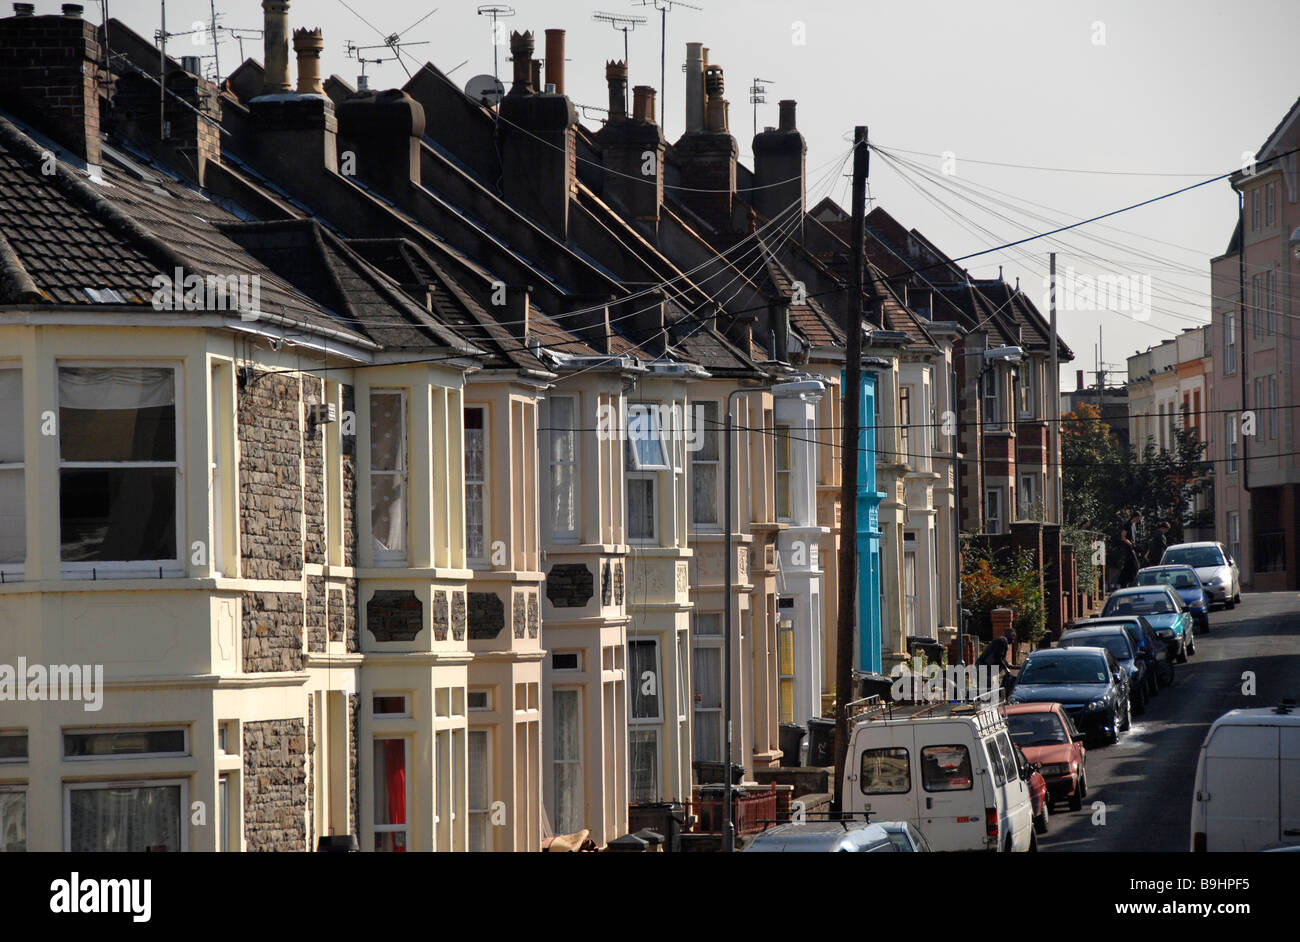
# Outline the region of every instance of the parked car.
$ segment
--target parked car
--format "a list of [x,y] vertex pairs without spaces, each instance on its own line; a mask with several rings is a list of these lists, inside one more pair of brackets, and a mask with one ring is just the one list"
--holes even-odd
[[1191,819],[1191,849],[1196,852],[1217,851],[1256,851],[1290,844],[1300,850],[1300,714],[1295,711],[1295,699],[1286,699],[1277,708],[1235,709],[1214,720],[1202,744],[1195,773]]
[[1166,642],[1169,651],[1178,662],[1186,662],[1188,655],[1195,654],[1194,626],[1191,615],[1183,607],[1181,600],[1171,588],[1163,586],[1138,586],[1117,590],[1107,600],[1102,612],[1103,617],[1139,614],[1144,615],[1156,631],[1158,636]]
[[1210,601],[1194,568],[1183,564],[1174,564],[1148,567],[1140,570],[1137,576],[1137,586],[1161,585],[1169,585],[1177,594],[1187,610],[1191,613],[1196,631],[1206,633],[1210,631],[1209,612]]
[[1037,851],[1029,786],[1020,776],[1006,722],[999,709],[986,703],[892,704],[854,721],[844,778],[845,811],[905,821],[922,832],[933,850]]
[[1071,624],[1068,629],[1116,625],[1124,629],[1147,661],[1150,668],[1148,679],[1148,692],[1150,696],[1157,696],[1160,688],[1173,685],[1174,679],[1174,656],[1170,654],[1166,642],[1159,637],[1155,629],[1142,614],[1086,619]]
[[1240,580],[1239,567],[1221,542],[1192,542],[1172,545],[1166,549],[1160,561],[1160,565],[1181,564],[1192,566],[1211,602],[1223,604],[1225,608],[1232,609],[1240,600]]
[[1046,782],[1039,769],[1026,758],[1021,748],[1013,742],[1020,777],[1027,783],[1029,789],[1033,814],[1033,823],[1036,834],[1046,834],[1049,826],[1049,800]]
[[1122,625],[1102,625],[1076,628],[1063,633],[1058,642],[1059,648],[1088,647],[1104,647],[1113,655],[1127,674],[1133,703],[1133,712],[1139,715],[1145,713],[1152,674],[1147,661],[1140,653],[1132,638]]
[[1059,702],[1077,728],[1086,735],[1114,743],[1131,726],[1128,675],[1106,648],[1081,647],[1042,649],[1033,652],[1025,662],[1011,699],[1012,703],[1035,702]]
[[930,848],[923,835],[906,821],[874,822],[847,821],[810,821],[777,825],[753,837],[743,852],[929,852]]
[[1079,811],[1087,794],[1086,767],[1086,751],[1083,734],[1078,731],[1060,703],[1052,702],[1007,704],[1004,710],[1014,744],[1022,749],[1027,759],[1039,769],[1047,786],[1049,807],[1059,800],[1066,800],[1071,811]]

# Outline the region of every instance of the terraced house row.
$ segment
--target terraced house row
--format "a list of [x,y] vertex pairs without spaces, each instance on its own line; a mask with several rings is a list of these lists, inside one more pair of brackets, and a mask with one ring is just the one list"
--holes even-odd
[[[0,36],[0,665],[102,667],[102,698],[33,696],[0,702],[0,850],[308,850],[350,836],[362,850],[539,850],[545,837],[585,830],[598,847],[626,832],[632,804],[689,799],[696,762],[724,759],[724,639],[733,638],[733,759],[751,774],[780,760],[780,726],[828,714],[834,699],[839,540],[858,541],[856,675],[880,675],[907,657],[909,638],[949,640],[957,630],[957,529],[1011,533],[1060,578],[1060,527],[1031,508],[1056,485],[1046,429],[1059,398],[1046,366],[1046,324],[1027,296],[1000,282],[974,282],[929,243],[879,211],[869,219],[867,321],[848,324],[849,216],[829,199],[807,206],[844,164],[843,153],[810,170],[793,100],[754,141],[754,167],[742,165],[729,125],[723,70],[697,42],[686,46],[685,134],[669,144],[655,121],[655,88],[629,85],[626,63],[604,63],[610,114],[599,130],[583,126],[564,90],[564,31],[546,30],[545,84],[532,32],[511,35],[512,82],[498,104],[473,101],[431,63],[399,90],[362,91],[320,73],[321,31],[290,28],[287,0],[265,0],[265,62],[247,61],[218,86],[167,59],[160,110],[159,50],[118,20],[96,27],[72,4],[49,16],[17,3]],[[859,533],[839,532],[840,426],[844,395],[861,396]],[[843,390],[846,329],[865,330],[863,388]],[[1021,346],[1022,375],[988,350]],[[732,548],[731,623],[726,623],[726,546]],[[731,480],[723,425],[733,420]]]

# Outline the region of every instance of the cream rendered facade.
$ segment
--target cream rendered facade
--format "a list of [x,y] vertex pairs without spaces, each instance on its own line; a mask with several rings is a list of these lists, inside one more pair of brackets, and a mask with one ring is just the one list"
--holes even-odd
[[625,387],[640,370],[611,356],[557,378],[542,404],[540,429],[541,541],[546,583],[541,603],[546,649],[542,696],[544,716],[542,755],[544,805],[549,828],[555,833],[569,833],[585,828],[599,846],[626,832],[628,800],[628,697],[626,684],[628,563],[624,444],[618,435],[597,435],[601,422],[625,415]]

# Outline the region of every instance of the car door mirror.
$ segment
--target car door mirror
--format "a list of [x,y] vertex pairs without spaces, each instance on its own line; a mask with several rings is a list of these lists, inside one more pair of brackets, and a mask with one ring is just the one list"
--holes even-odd
[[1071,738],[1072,742],[1077,743],[1083,743],[1085,739],[1084,734],[1080,733],[1074,733]]

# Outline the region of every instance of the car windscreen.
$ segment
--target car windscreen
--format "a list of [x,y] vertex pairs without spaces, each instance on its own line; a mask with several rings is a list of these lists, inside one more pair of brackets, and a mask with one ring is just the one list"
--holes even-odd
[[1131,659],[1134,655],[1127,636],[1121,633],[1061,638],[1059,644],[1061,648],[1080,647],[1106,647],[1119,660]]
[[1098,684],[1105,683],[1107,679],[1107,666],[1104,658],[1099,655],[1094,657],[1078,656],[1073,658],[1049,655],[1032,655],[1022,670],[1018,681],[1019,685],[1044,684]]
[[1024,713],[1007,715],[1007,722],[1011,732],[1012,739],[1023,748],[1067,743],[1070,741],[1061,725],[1060,721],[1054,713]]
[[1183,547],[1169,549],[1165,552],[1161,561],[1164,564],[1183,564],[1198,568],[1216,567],[1226,565],[1225,561],[1221,552],[1217,547]]
[[1151,572],[1139,572],[1138,577],[1138,585],[1168,585],[1176,589],[1188,589],[1197,587],[1199,583],[1194,573],[1183,570],[1162,570]]
[[1131,614],[1174,614],[1176,610],[1168,594],[1164,591],[1152,591],[1150,592],[1138,592],[1113,595],[1107,602],[1102,612],[1103,616]]

